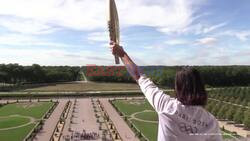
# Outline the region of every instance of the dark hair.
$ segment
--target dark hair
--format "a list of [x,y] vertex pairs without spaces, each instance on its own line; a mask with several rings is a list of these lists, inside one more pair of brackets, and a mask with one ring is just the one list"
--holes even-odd
[[198,105],[205,106],[207,102],[207,93],[206,93],[204,85],[200,76],[200,73],[195,69],[191,67],[185,67],[176,73],[175,86],[176,98],[184,105]]

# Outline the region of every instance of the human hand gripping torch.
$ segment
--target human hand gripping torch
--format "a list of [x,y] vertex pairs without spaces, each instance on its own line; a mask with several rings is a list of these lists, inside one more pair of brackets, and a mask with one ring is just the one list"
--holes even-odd
[[[108,0],[108,19],[107,17],[108,24],[109,34],[110,40],[114,42],[119,45],[120,40],[119,25],[119,21],[118,14],[115,2],[114,0]],[[117,56],[115,56],[115,64],[120,64],[119,57]]]

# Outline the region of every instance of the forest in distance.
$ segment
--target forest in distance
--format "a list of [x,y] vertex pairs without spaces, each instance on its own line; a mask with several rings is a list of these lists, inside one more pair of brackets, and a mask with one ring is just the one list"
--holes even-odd
[[39,83],[47,83],[62,82],[75,81],[78,79],[79,75],[80,67],[59,66],[41,66],[37,64],[34,64],[30,66],[24,66],[17,64],[0,64],[0,83],[15,84]]
[[[207,87],[216,87],[239,86],[250,86],[250,66],[239,66],[235,65],[237,66],[190,66],[195,68],[199,71],[204,82]],[[94,81],[109,82],[135,82],[129,75],[125,67],[121,66],[116,67],[106,66],[87,66],[84,71],[88,78],[88,80]],[[174,83],[175,77],[176,72],[182,68],[184,67],[182,66],[140,66],[140,70],[154,81],[156,84],[167,87],[172,88],[174,87]],[[111,67],[112,71],[109,71]]]
[[[24,66],[17,64],[0,64],[0,83],[5,84],[20,84],[47,83],[65,82],[76,81],[84,80],[83,76],[83,72],[89,81],[102,82],[120,82],[133,83],[135,82],[129,75],[125,67],[123,66],[80,66],[41,66],[37,64],[34,64],[30,66]],[[234,65],[236,66],[192,66],[200,71],[203,80],[207,87],[216,87],[239,86],[250,86],[250,66],[240,66]],[[174,86],[175,73],[184,66],[140,66],[140,69],[148,76],[157,84],[163,86],[173,88]]]

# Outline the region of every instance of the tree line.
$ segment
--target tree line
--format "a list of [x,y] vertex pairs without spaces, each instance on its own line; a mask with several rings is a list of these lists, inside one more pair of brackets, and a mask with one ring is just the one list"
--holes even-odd
[[[41,66],[36,64],[29,66],[24,66],[17,64],[0,64],[0,83],[16,84],[29,83],[43,83],[60,82],[82,80],[82,72],[84,72],[88,80],[92,81],[107,82],[135,82],[128,73],[124,66],[85,66],[81,67],[77,66]],[[237,86],[250,86],[250,66],[193,66],[198,70],[199,70],[204,81],[207,87],[214,87]],[[140,70],[152,79],[156,84],[172,88],[174,87],[174,83],[175,77],[176,72],[182,68],[182,66],[141,66]]]
[[[235,86],[250,86],[250,66],[192,66],[195,68],[199,71],[203,80],[207,87],[212,87]],[[86,66],[88,67],[84,67],[84,71],[87,75],[88,79],[94,81],[117,82],[134,82],[134,81],[129,75],[125,67],[119,66],[119,69],[117,66],[113,66],[112,70],[110,66]],[[182,66],[142,66],[141,65],[140,70],[148,76],[157,84],[173,88],[174,87],[174,83],[175,77],[176,72],[182,68]],[[91,75],[94,74],[96,75]],[[106,75],[101,75],[104,74]]]
[[24,66],[17,64],[0,64],[0,83],[2,83],[2,85],[6,84],[17,84],[42,83],[63,82],[70,81],[74,81],[78,80],[80,76],[79,75],[80,67],[60,66],[41,66],[37,64],[34,64],[30,66]]
[[229,120],[227,121],[232,121],[236,124],[244,124],[244,127],[250,129],[250,109],[248,108],[236,105],[228,104],[224,103],[220,101],[210,100],[208,100],[208,104],[206,105],[206,109],[211,113],[218,119]]
[[225,88],[219,88],[211,89],[209,92],[209,96],[210,98],[222,101],[229,102],[231,103],[250,107],[250,87],[227,87]]
[[222,119],[230,121],[234,121],[234,123],[239,124],[244,124],[244,127],[250,129],[250,87],[228,87],[226,88],[217,88],[209,90],[209,98],[208,102],[206,106],[206,109],[219,119]]

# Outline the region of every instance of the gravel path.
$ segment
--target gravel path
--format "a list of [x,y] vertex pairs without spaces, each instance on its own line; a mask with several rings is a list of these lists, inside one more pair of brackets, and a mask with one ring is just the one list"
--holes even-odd
[[[72,131],[82,133],[83,129],[84,130],[88,133],[92,132],[99,133],[97,134],[101,135],[98,124],[96,120],[97,120],[95,116],[94,110],[92,106],[91,99],[90,98],[86,99],[77,99],[74,109],[74,100],[71,107],[68,117],[66,120],[65,129],[64,127],[63,134],[61,140],[62,141],[64,141],[63,136],[70,135],[73,133],[68,130],[68,129],[70,126]],[[73,123],[70,123],[70,118],[73,114]],[[94,141],[101,141],[101,137],[100,139]]]
[[78,99],[76,103],[76,106],[75,113],[72,114],[74,115],[73,122],[74,122],[71,127],[72,127],[73,130],[76,131],[82,132],[83,130],[83,129],[87,131],[85,132],[99,132],[98,123],[97,124],[96,119],[94,111],[91,103],[91,99]]
[[139,139],[137,137],[136,138],[134,133],[127,124],[116,111],[113,107],[109,102],[108,99],[100,99],[100,103],[101,102],[103,106],[110,118],[113,122],[116,128],[122,139],[122,140],[127,141],[139,141]]
[[67,101],[68,100],[60,100],[59,103],[52,114],[50,115],[49,119],[46,120],[44,124],[43,128],[37,135],[34,140],[35,141],[49,141],[51,136],[52,136],[54,130],[64,108]]
[[245,137],[247,137],[247,135],[250,135],[250,131],[244,130],[243,127],[235,127],[234,124],[227,124],[227,122],[225,121],[218,121],[219,123],[219,125],[222,129],[223,125],[225,129],[230,131],[233,132],[237,132],[238,135]]

